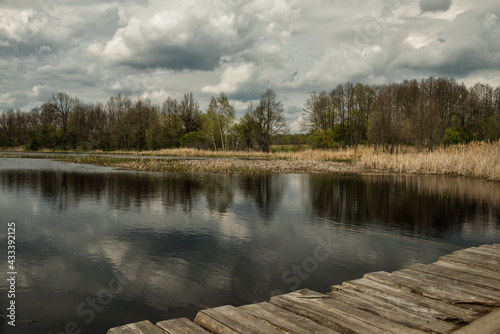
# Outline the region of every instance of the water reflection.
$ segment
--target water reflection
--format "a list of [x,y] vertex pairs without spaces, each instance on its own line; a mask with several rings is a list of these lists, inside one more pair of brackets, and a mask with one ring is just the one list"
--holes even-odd
[[438,176],[408,176],[386,175],[367,175],[351,177],[334,177],[327,175],[314,175],[309,177],[310,194],[312,201],[312,216],[327,218],[334,222],[350,225],[378,225],[387,229],[394,229],[402,230],[406,233],[428,236],[445,236],[449,231],[455,229],[457,225],[469,222],[474,222],[476,228],[484,228],[489,225],[494,217],[493,221],[498,221],[498,209],[500,205],[500,184],[465,178]]
[[[3,220],[15,220],[18,225],[19,276],[18,283],[19,320],[36,319],[38,323],[20,322],[17,331],[43,333],[64,331],[65,322],[74,321],[86,332],[105,333],[108,328],[128,322],[148,319],[155,321],[182,316],[194,317],[198,309],[226,304],[238,304],[268,300],[272,291],[289,292],[298,280],[290,271],[292,265],[302,265],[305,258],[313,256],[315,248],[328,241],[336,250],[312,272],[299,279],[300,286],[322,291],[344,280],[360,277],[367,271],[393,270],[419,262],[431,262],[441,255],[462,247],[500,241],[500,184],[469,179],[434,176],[398,176],[284,175],[262,176],[198,175],[168,175],[114,171],[97,167],[34,160],[0,159],[0,208]],[[129,284],[88,324],[76,308],[105,287],[115,272],[123,273]],[[2,243],[7,237],[2,229],[0,236]],[[5,263],[0,262],[0,270],[6,272]],[[0,294],[5,295],[5,287],[0,286]]]

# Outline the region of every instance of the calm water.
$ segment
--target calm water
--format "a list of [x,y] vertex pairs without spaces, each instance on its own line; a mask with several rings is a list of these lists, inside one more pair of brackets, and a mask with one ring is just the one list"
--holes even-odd
[[[80,329],[85,333],[105,333],[110,327],[147,319],[153,322],[183,316],[193,318],[199,309],[226,304],[237,305],[267,300],[274,294],[305,287],[326,293],[330,285],[360,277],[366,272],[382,270],[391,271],[417,263],[432,263],[440,256],[461,248],[500,242],[500,184],[462,178],[437,176],[323,175],[232,176],[218,175],[169,175],[117,171],[113,169],[34,159],[0,159],[1,228],[0,237],[2,247],[0,269],[3,278],[8,270],[6,256],[7,222],[16,222],[16,327],[0,326],[0,333],[59,333]],[[8,287],[2,282],[0,289],[2,314],[6,314]]]

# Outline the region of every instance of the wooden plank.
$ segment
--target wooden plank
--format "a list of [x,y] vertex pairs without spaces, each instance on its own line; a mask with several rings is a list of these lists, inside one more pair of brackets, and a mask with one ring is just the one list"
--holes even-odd
[[277,334],[283,334],[283,333],[262,321],[250,315],[242,310],[229,305],[219,307],[200,311],[196,316],[194,322],[198,325],[214,333],[221,334],[230,334],[239,333],[258,334],[262,333]]
[[343,333],[412,333],[424,333],[421,331],[406,327],[373,314],[356,308],[350,305],[338,301],[327,295],[318,293],[307,289],[303,289],[295,292],[273,297],[271,303],[295,313],[309,318],[329,328],[334,329]]
[[332,296],[335,300],[339,300],[362,310],[375,314],[379,316],[408,327],[413,328],[427,332],[449,332],[459,327],[455,324],[428,317],[418,313],[413,313],[377,298],[357,292],[357,291],[344,289],[346,290],[332,291],[328,295]]
[[392,285],[396,287],[406,287],[411,289],[412,293],[419,294],[425,297],[446,302],[450,304],[481,311],[487,311],[484,306],[488,307],[497,302],[496,301],[468,294],[458,291],[450,291],[450,289],[444,289],[443,287],[427,285],[416,279],[399,275],[396,272],[392,274],[383,271],[366,274],[364,277],[382,283]]
[[477,254],[495,259],[495,260],[500,261],[500,250],[485,248],[477,247],[473,247],[475,248],[470,248],[466,251],[475,254]]
[[489,279],[484,277],[478,276],[468,272],[464,271],[458,271],[444,266],[440,266],[436,264],[425,265],[421,264],[415,264],[408,268],[409,269],[425,273],[432,274],[442,277],[466,283],[471,285],[485,288],[490,289],[496,291],[500,291],[500,280],[496,279]]
[[164,331],[150,322],[146,320],[140,322],[129,324],[122,326],[113,328],[108,330],[107,334],[165,334],[165,331]]
[[474,267],[486,269],[491,271],[500,272],[500,263],[495,261],[491,261],[485,260],[479,257],[475,256],[457,253],[458,254],[447,255],[440,257],[437,261],[444,261],[460,263],[468,265]]
[[482,317],[468,325],[461,328],[452,333],[455,334],[500,334],[500,310],[496,310]]
[[483,248],[498,249],[496,250],[500,251],[500,246],[496,246],[493,244],[487,244],[483,245],[480,245],[479,248]]
[[339,334],[339,332],[321,325],[311,320],[268,303],[260,303],[256,304],[246,305],[238,307],[253,316],[271,324],[274,327],[291,334]]
[[285,297],[285,295],[278,296],[271,297],[270,303],[278,307],[282,308],[291,312],[310,319],[326,327],[342,333],[354,334],[357,333],[380,333],[380,329],[371,325],[370,325],[344,314],[338,314],[332,310],[328,310],[325,308],[311,306],[303,303],[298,303]]
[[500,280],[498,273],[480,268],[478,268],[461,263],[444,261],[440,261],[433,263],[433,265],[446,268],[452,269],[457,271],[461,273],[466,273],[481,277],[485,279],[496,281]]
[[342,283],[342,289],[352,289],[359,292],[379,298],[387,302],[412,312],[416,312],[428,317],[450,322],[462,323],[467,323],[474,320],[478,315],[477,311],[466,310],[459,307],[447,304],[441,301],[426,298],[420,295],[414,294],[408,289],[400,289],[364,278]]
[[500,292],[478,286],[474,286],[467,282],[460,281],[453,278],[445,277],[441,277],[433,273],[431,274],[417,271],[410,269],[404,269],[392,273],[392,275],[402,275],[410,278],[414,278],[420,281],[426,285],[430,285],[442,287],[451,291],[463,293],[465,295],[469,294],[469,295],[491,301],[491,303],[484,306],[500,306]]
[[500,261],[498,258],[491,256],[478,253],[479,252],[470,251],[467,249],[463,249],[465,250],[456,251],[449,255],[450,256],[455,256],[467,258],[469,257],[483,263],[492,265],[495,268],[500,267]]
[[163,329],[166,333],[171,334],[208,334],[211,333],[193,323],[189,319],[185,318],[179,318],[158,322],[157,326]]
[[481,248],[488,248],[495,249],[499,251],[500,251],[500,245],[496,244],[485,244],[487,245],[482,245],[478,247]]
[[492,260],[498,262],[500,261],[500,252],[491,252],[487,250],[474,247],[475,248],[462,249],[464,250],[458,251],[456,251],[461,253],[459,254],[465,254],[474,256],[478,256],[484,259],[488,260]]

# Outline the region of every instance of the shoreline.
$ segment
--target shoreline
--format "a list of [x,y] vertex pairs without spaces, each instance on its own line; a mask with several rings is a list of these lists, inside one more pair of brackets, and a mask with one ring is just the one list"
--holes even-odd
[[184,173],[207,173],[230,174],[262,175],[283,174],[330,174],[334,173],[347,174],[356,174],[366,172],[375,172],[377,171],[364,168],[348,162],[334,161],[300,160],[290,160],[253,157],[205,157],[201,160],[194,157],[170,156],[158,157],[145,156],[141,157],[115,156],[76,154],[67,155],[43,154],[31,154],[1,153],[0,158],[51,159],[64,162],[90,164],[99,166],[119,168],[126,170],[157,172]]
[[117,168],[125,170],[170,173],[185,173],[189,174],[204,173],[254,175],[293,174],[383,174],[406,175],[440,175],[461,176],[469,178],[500,182],[500,172],[497,178],[489,178],[476,175],[455,173],[445,170],[441,172],[430,169],[424,170],[397,168],[391,168],[386,165],[382,168],[372,163],[373,167],[369,167],[360,159],[317,160],[301,159],[294,159],[271,156],[262,157],[249,155],[237,157],[211,156],[204,155],[194,156],[184,156],[154,155],[149,152],[140,156],[130,157],[137,152],[130,152],[126,154],[114,152],[106,153],[85,153],[67,152],[55,153],[43,152],[42,154],[34,152],[8,152],[1,152],[0,158],[51,159],[71,163],[78,163]]
[[76,151],[62,152],[24,152],[21,147],[12,152],[0,152],[0,157],[15,156],[27,158],[51,158],[63,161],[100,165],[142,171],[185,173],[265,174],[296,173],[377,173],[402,174],[455,175],[500,182],[500,141],[491,143],[485,142],[474,142],[440,147],[430,150],[409,146],[396,146],[391,148],[390,153],[380,147],[363,145],[336,150],[305,149],[301,151],[287,152],[283,151],[271,153],[240,151],[214,151],[185,148],[165,149],[154,151],[116,151],[106,152],[98,151],[80,152]]

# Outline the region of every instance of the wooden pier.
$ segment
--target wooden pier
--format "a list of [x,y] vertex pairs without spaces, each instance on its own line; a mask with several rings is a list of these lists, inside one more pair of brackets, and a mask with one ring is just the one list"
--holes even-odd
[[440,258],[434,263],[428,265],[418,264],[392,273],[378,272],[365,274],[363,278],[345,282],[341,285],[332,286],[330,292],[325,294],[305,289],[271,298],[269,302],[234,307],[228,305],[200,311],[193,322],[186,318],[162,321],[154,325],[147,320],[110,329],[107,334],[200,334],[219,333],[223,334],[246,333],[302,334],[323,333],[440,333],[473,334],[500,333],[500,243],[460,250]]

